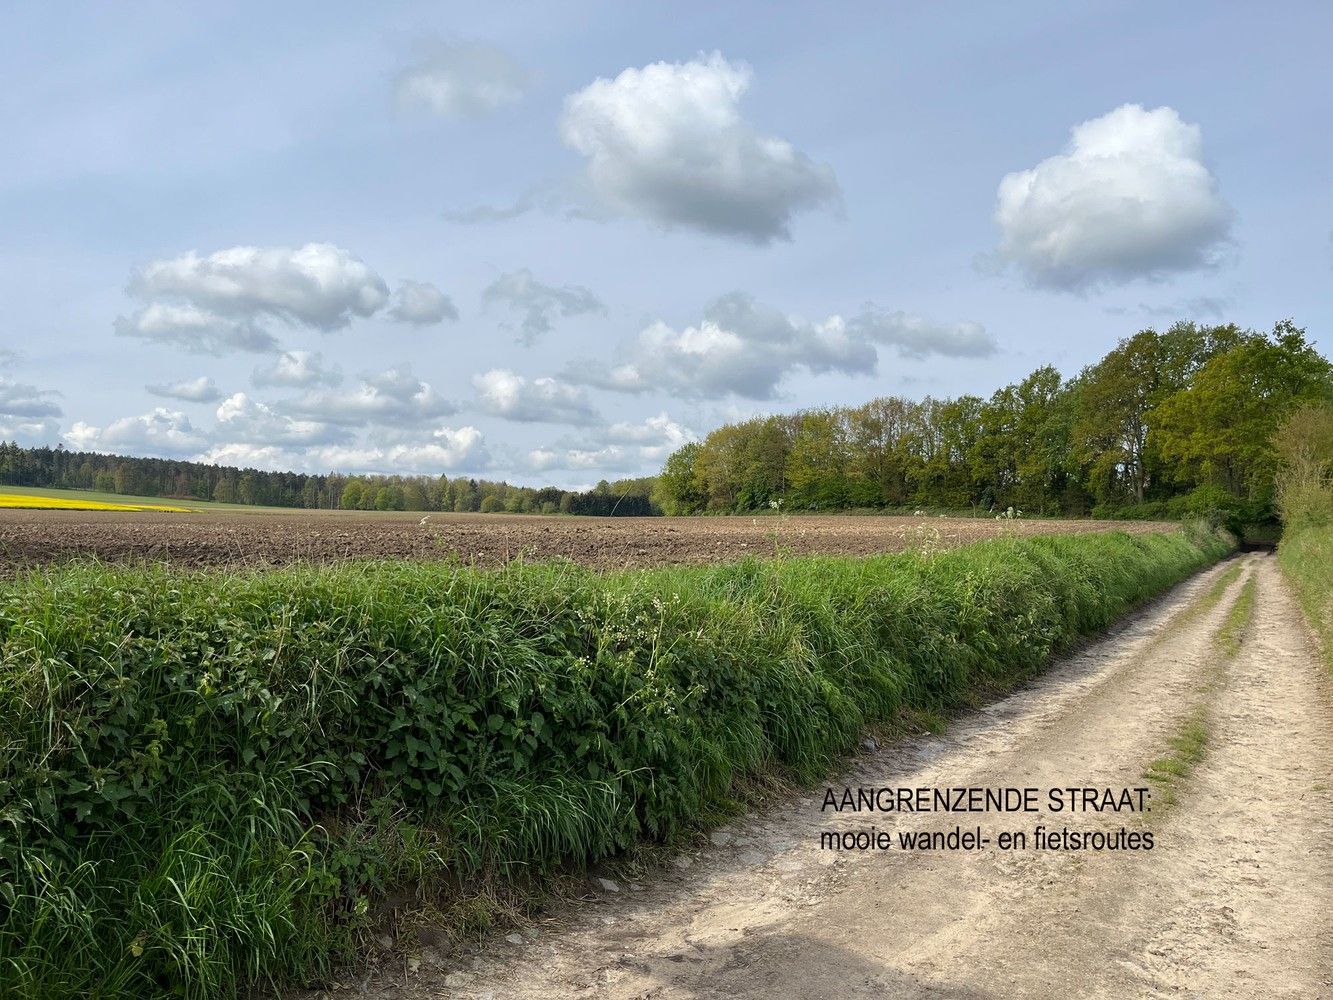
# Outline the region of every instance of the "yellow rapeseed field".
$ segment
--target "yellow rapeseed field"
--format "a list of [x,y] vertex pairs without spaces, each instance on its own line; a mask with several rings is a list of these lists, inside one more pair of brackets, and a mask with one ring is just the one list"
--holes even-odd
[[128,512],[151,511],[189,513],[189,508],[165,505],[143,505],[106,502],[82,499],[0,493],[0,509],[52,509],[75,510],[118,511]]

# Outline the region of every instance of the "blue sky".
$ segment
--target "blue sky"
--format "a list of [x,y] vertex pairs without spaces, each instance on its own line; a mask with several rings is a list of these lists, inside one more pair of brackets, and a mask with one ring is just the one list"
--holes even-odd
[[1291,316],[1326,350],[1333,313],[1333,76],[1327,57],[1333,9],[1323,4],[766,4],[29,4],[8,12],[0,62],[0,253],[5,322],[0,355],[0,438],[314,471],[441,472],[573,485],[655,471],[667,451],[727,419],[886,395],[986,393],[1046,362],[1071,375],[1134,331],[1184,318],[1265,327]]

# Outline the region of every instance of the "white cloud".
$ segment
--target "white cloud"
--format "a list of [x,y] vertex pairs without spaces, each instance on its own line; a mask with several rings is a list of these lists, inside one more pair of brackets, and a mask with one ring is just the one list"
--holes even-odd
[[262,315],[317,329],[330,330],[346,327],[354,316],[370,317],[388,301],[388,289],[383,279],[350,252],[328,243],[309,243],[299,248],[237,246],[202,257],[194,250],[172,259],[152,261],[134,272],[127,290],[142,300],[177,300],[221,315],[252,320]]
[[597,412],[589,401],[585,390],[550,377],[528,379],[509,370],[492,370],[473,377],[472,381],[482,408],[487,413],[513,421],[587,424],[597,420]]
[[221,391],[214,380],[206,375],[193,379],[184,379],[173,383],[161,384],[152,384],[145,386],[146,391],[153,395],[189,402],[202,403],[215,402],[221,398]]
[[434,474],[462,469],[480,471],[488,467],[490,462],[482,433],[475,427],[465,426],[460,428],[439,427],[425,440],[399,443],[388,447],[330,448],[321,453],[330,463],[330,467],[366,472]]
[[0,418],[36,418],[57,417],[62,415],[62,408],[54,399],[61,394],[51,390],[43,390],[31,385],[17,382],[5,377],[0,377]]
[[12,442],[24,447],[54,446],[60,439],[59,421],[49,418],[29,419],[19,418],[9,419],[0,414],[0,442]]
[[431,385],[415,377],[408,366],[402,366],[363,376],[359,388],[344,392],[312,392],[281,404],[284,410],[323,422],[348,425],[380,424],[419,426],[440,417],[457,412],[457,406],[439,395]]
[[697,434],[673,420],[664,412],[638,423],[622,422],[589,432],[576,439],[568,439],[527,452],[524,464],[528,471],[539,472],[554,470],[577,471],[598,471],[608,473],[643,473],[656,471],[669,454],[690,441],[699,439]]
[[503,50],[485,43],[437,43],[426,49],[420,59],[401,74],[396,83],[397,98],[402,106],[421,106],[442,117],[448,118],[481,116],[520,101],[531,82],[531,74]]
[[397,321],[417,325],[427,325],[439,323],[445,320],[457,320],[459,316],[457,309],[451,299],[431,283],[403,280],[394,295],[393,304],[389,311],[390,317]]
[[693,399],[722,399],[728,395],[762,401],[773,398],[783,380],[795,371],[860,375],[874,373],[878,362],[877,345],[894,346],[901,355],[919,359],[930,354],[953,357],[982,357],[995,353],[995,342],[978,323],[941,324],[906,312],[887,312],[869,303],[849,319],[837,314],[813,323],[763,305],[746,293],[734,292],[713,301],[698,324],[678,329],[660,320],[648,326],[619,350],[619,363],[608,366],[586,361],[566,368],[564,378],[571,382],[626,393],[657,391]]
[[551,286],[537,281],[530,270],[525,269],[503,274],[482,292],[483,302],[503,304],[522,314],[518,342],[530,346],[541,336],[551,331],[557,314],[567,317],[605,311],[604,304],[588,289],[577,285]]
[[235,393],[220,404],[216,411],[216,438],[232,443],[241,442],[254,444],[286,446],[325,444],[349,440],[347,429],[319,421],[297,419],[277,411],[265,403],[251,399],[244,393]]
[[1173,108],[1162,107],[1149,111],[1136,104],[1128,104],[1073,128],[1067,149],[1029,169],[1006,175],[1000,183],[995,217],[1002,234],[997,257],[1016,266],[1033,285],[1062,289],[1076,289],[1143,278],[1161,278],[1170,273],[1210,266],[1228,235],[1234,212],[1218,193],[1216,181],[1204,163],[1202,133],[1198,126],[1185,123]]
[[740,116],[739,101],[751,84],[751,69],[715,53],[684,63],[657,62],[639,69],[629,67],[613,80],[601,78],[566,99],[560,126],[561,140],[587,158],[587,180],[602,207],[616,213],[644,218],[665,227],[681,226],[760,243],[790,238],[789,225],[794,212],[836,205],[841,193],[831,166],[816,163],[782,139],[760,133]]
[[900,354],[915,358],[937,355],[949,357],[986,357],[995,353],[998,346],[982,325],[972,322],[944,324],[901,311],[886,311],[868,303],[860,313],[845,322],[853,333],[874,342],[896,347]]
[[250,379],[256,387],[284,387],[307,388],[317,385],[337,385],[342,379],[341,371],[337,367],[327,368],[320,352],[290,351],[281,354],[272,364],[255,368]]
[[114,328],[115,334],[178,347],[193,353],[219,355],[238,351],[258,353],[267,353],[279,350],[278,342],[271,334],[255,326],[252,320],[228,318],[195,306],[153,302],[127,317],[116,317]]
[[[14,442],[27,447],[52,445],[58,442],[60,435],[58,417],[62,416],[62,408],[56,400],[62,394],[52,390],[45,390],[29,384],[17,382],[5,376],[0,376],[0,442]],[[8,368],[19,358],[18,353],[0,347],[0,368]]]
[[423,438],[387,446],[352,444],[294,448],[290,447],[239,441],[217,444],[199,456],[199,461],[280,471],[296,471],[324,473],[334,470],[348,474],[371,473],[414,475],[434,475],[462,470],[477,473],[489,468],[490,460],[481,431],[466,425],[457,429],[442,427]]
[[158,407],[147,414],[122,418],[100,428],[79,420],[64,437],[74,449],[155,456],[176,457],[192,454],[207,445],[207,436],[192,425],[186,413]]
[[875,348],[862,337],[847,330],[840,318],[815,324],[787,317],[777,310],[759,304],[750,296],[736,291],[717,300],[708,307],[700,324],[676,329],[659,320],[643,330],[625,350],[625,363],[607,370],[589,364],[568,370],[566,378],[609,389],[628,392],[659,390],[689,398],[716,398],[732,394],[754,399],[771,399],[783,377],[798,368],[813,373],[867,374],[874,371],[877,359]]
[[632,445],[640,449],[640,456],[647,460],[661,460],[688,442],[699,439],[697,433],[671,419],[667,413],[663,412],[638,423],[618,422],[608,427],[603,438],[613,444]]

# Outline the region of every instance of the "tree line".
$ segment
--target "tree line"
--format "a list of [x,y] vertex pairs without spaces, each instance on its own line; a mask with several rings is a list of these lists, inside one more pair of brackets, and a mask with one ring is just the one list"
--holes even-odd
[[592,490],[572,491],[549,486],[537,488],[469,477],[425,476],[356,476],[267,471],[168,459],[121,456],[48,447],[31,448],[0,442],[0,484],[36,487],[88,490],[115,494],[250,505],[321,509],[536,513],[612,516],[643,516],[662,513],[650,499],[653,479],[602,480]]
[[1301,407],[1333,398],[1330,365],[1291,321],[1282,321],[1270,333],[1182,322],[1161,333],[1150,328],[1123,340],[1103,358],[1068,380],[1048,365],[984,398],[967,394],[953,399],[881,397],[857,407],[826,407],[723,425],[698,442],[685,445],[668,458],[652,495],[668,514],[765,510],[945,509],[1061,515],[1172,517],[1218,511],[1240,521],[1269,521],[1274,516],[1275,431],[1284,418]]

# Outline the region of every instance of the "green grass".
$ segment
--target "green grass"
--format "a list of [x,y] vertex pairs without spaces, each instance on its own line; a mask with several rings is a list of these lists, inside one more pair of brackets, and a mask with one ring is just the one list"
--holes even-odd
[[[1205,703],[1197,707],[1168,742],[1168,753],[1151,762],[1143,776],[1157,786],[1158,812],[1175,804],[1180,787],[1206,755],[1209,741],[1209,705]],[[1226,657],[1234,657],[1238,652],[1252,614],[1257,580],[1251,574],[1241,589],[1214,638],[1217,645]],[[1243,570],[1243,565],[1238,561],[1221,575],[1209,592],[1190,610],[1191,614],[1216,605]],[[1216,675],[1204,689],[1206,694],[1212,694],[1220,681]]]
[[1278,562],[1285,575],[1292,584],[1308,620],[1320,640],[1326,661],[1333,667],[1333,526],[1311,526],[1287,533],[1278,548]]
[[1193,714],[1168,742],[1168,753],[1152,762],[1144,772],[1144,777],[1155,785],[1157,803],[1153,810],[1159,813],[1175,804],[1179,788],[1206,755],[1209,739],[1206,715],[1206,710],[1201,708]]
[[1238,653],[1252,614],[1256,589],[1256,579],[1252,574],[1246,581],[1217,633],[1216,641],[1227,657],[1233,657]]
[[34,572],[0,586],[0,979],[5,997],[224,997],[305,980],[356,954],[374,928],[405,908],[440,912],[460,934],[486,925],[495,901],[522,906],[555,874],[650,843],[670,844],[723,812],[747,781],[816,779],[855,745],[862,728],[948,713],[984,689],[1003,688],[1039,668],[1055,650],[1105,626],[1130,607],[1227,553],[1231,544],[1215,536],[1113,534],[994,540],[951,551],[858,558],[817,558],[599,573],[560,562],[483,571],[438,564],[389,563],[227,574],[86,565]]

